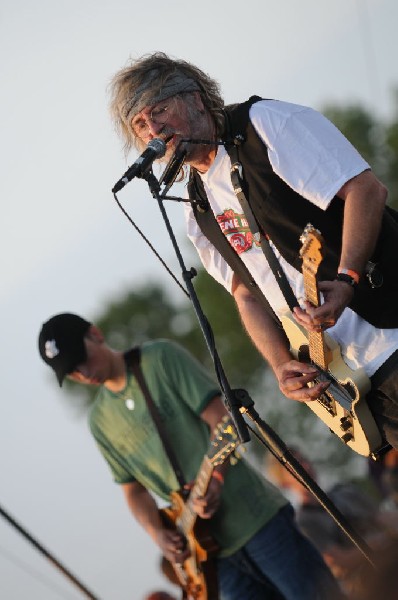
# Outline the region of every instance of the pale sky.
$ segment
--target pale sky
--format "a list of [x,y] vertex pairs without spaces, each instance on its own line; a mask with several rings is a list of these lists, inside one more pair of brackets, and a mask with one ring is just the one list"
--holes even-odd
[[[132,285],[155,280],[176,287],[115,205],[111,189],[135,156],[126,159],[108,117],[106,88],[111,76],[132,57],[159,50],[195,63],[219,81],[227,103],[241,101],[254,94],[322,108],[323,104],[359,102],[384,119],[392,114],[392,91],[398,84],[396,63],[398,8],[397,0],[216,0],[192,4],[178,1],[145,3],[123,0],[3,0],[0,7],[1,105],[1,179],[2,228],[0,242],[2,284],[0,297],[2,386],[0,430],[1,506],[6,510],[103,600],[140,600],[155,587],[168,587],[157,570],[158,550],[130,517],[120,491],[92,440],[84,418],[78,417],[37,353],[37,335],[43,321],[59,311],[73,311],[93,319],[107,302]],[[82,595],[12,528],[0,518],[0,595],[7,600],[81,599]],[[180,272],[159,212],[145,182],[133,180],[118,197],[178,276]],[[169,205],[168,210],[181,247],[188,257],[180,206]]]

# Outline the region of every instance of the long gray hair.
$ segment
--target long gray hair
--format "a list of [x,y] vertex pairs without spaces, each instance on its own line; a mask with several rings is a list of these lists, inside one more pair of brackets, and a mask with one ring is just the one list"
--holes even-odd
[[197,67],[183,60],[173,59],[161,52],[145,55],[138,59],[133,61],[126,67],[117,72],[111,81],[109,87],[111,99],[110,104],[110,111],[116,130],[124,142],[124,148],[127,153],[133,146],[137,146],[139,142],[133,132],[131,125],[131,119],[145,107],[153,105],[162,100],[180,93],[199,92],[203,103],[213,119],[215,124],[217,134],[221,134],[223,123],[222,111],[224,107],[224,102],[221,96],[219,84]]

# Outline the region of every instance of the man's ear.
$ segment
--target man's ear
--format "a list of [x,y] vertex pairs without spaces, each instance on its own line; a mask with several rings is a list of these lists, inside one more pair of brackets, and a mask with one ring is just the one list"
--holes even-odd
[[90,325],[85,337],[96,343],[100,344],[104,342],[104,336],[101,330],[95,325]]

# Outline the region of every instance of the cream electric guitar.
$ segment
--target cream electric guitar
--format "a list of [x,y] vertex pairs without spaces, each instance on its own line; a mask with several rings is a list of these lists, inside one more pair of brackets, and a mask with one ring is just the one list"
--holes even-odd
[[[370,381],[363,369],[351,370],[343,360],[338,344],[325,332],[308,331],[299,325],[290,314],[281,318],[283,327],[289,339],[293,354],[302,362],[311,362],[321,370],[316,382],[329,381],[330,385],[320,398],[306,403],[313,411],[345,444],[358,453],[365,456],[374,455],[383,445],[382,438],[367,404],[365,397],[370,388]],[[300,239],[302,243],[301,252],[305,297],[315,307],[320,306],[320,299],[316,276],[320,264],[323,258],[322,252],[323,240],[320,232],[308,223]]]

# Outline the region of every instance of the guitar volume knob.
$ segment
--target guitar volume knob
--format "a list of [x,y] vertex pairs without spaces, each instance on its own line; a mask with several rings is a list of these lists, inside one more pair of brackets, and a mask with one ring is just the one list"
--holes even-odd
[[347,431],[352,427],[352,423],[349,417],[342,417],[340,420],[340,427],[342,431]]
[[352,440],[353,440],[353,435],[351,433],[347,432],[341,438],[342,441],[347,444],[349,442]]

